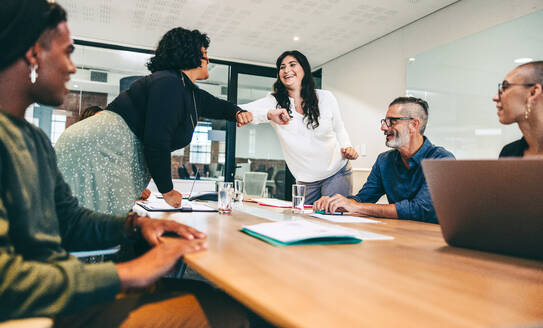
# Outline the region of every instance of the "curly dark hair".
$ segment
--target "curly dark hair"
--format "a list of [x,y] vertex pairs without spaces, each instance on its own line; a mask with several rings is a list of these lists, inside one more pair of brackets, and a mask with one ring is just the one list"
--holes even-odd
[[81,113],[78,119],[78,121],[81,121],[95,115],[96,114],[104,110],[104,109],[99,106],[91,106],[87,108],[82,112]]
[[301,104],[305,119],[307,120],[307,127],[314,129],[319,126],[319,120],[320,113],[318,105],[318,100],[315,83],[313,78],[310,65],[306,57],[300,52],[296,50],[284,51],[277,59],[276,63],[277,73],[277,79],[273,86],[274,92],[272,93],[278,103],[277,108],[285,108],[291,114],[290,102],[286,88],[281,81],[279,75],[281,63],[286,56],[293,56],[300,64],[304,71],[304,76],[302,80],[301,91],[301,96],[303,100],[302,104]]
[[171,69],[179,70],[196,68],[202,65],[201,60],[203,56],[201,49],[203,47],[207,49],[210,43],[209,37],[204,33],[202,33],[198,30],[189,30],[179,27],[172,29],[165,34],[160,41],[154,55],[147,64],[147,68],[152,72]]

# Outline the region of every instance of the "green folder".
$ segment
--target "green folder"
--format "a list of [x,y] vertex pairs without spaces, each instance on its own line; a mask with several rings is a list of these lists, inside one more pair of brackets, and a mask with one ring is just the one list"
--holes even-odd
[[256,232],[250,230],[246,228],[242,228],[241,231],[247,234],[262,240],[266,242],[275,246],[303,245],[330,244],[355,244],[360,243],[362,239],[352,236],[347,236],[343,235],[322,237],[307,238],[286,242],[280,241],[275,239]]

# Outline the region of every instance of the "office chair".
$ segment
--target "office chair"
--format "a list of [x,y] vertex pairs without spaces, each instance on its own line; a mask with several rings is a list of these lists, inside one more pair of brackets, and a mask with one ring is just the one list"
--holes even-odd
[[285,200],[285,177],[286,173],[285,170],[279,170],[275,175],[273,181],[274,179],[275,185],[275,191],[274,198]]
[[245,194],[254,196],[262,197],[266,186],[267,178],[268,174],[265,172],[245,172],[243,178],[244,183],[245,187]]

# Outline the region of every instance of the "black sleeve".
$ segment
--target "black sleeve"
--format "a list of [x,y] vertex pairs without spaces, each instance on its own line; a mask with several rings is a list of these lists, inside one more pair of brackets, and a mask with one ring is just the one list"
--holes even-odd
[[153,80],[149,84],[147,109],[145,116],[145,124],[143,138],[144,155],[151,175],[158,189],[162,193],[170,192],[173,188],[171,174],[171,151],[172,136],[175,132],[176,128],[184,114],[186,109],[183,99],[185,92],[179,79],[173,75],[159,77]]
[[245,112],[236,105],[229,102],[216,97],[204,90],[196,89],[195,92],[198,99],[197,99],[199,115],[207,118],[216,119],[225,119],[231,121],[236,122],[236,115],[238,111]]

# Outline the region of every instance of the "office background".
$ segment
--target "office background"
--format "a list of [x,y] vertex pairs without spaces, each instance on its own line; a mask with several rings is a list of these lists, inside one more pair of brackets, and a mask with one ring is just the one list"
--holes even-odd
[[[60,108],[50,108],[36,104],[27,113],[27,119],[43,128],[54,143],[66,127],[73,123],[81,110],[90,105],[104,106],[135,78],[149,73],[144,66],[162,33],[175,26],[200,29],[210,35],[210,79],[199,83],[200,87],[215,95],[241,104],[260,98],[270,92],[274,79],[274,60],[281,52],[288,49],[298,49],[309,57],[319,83],[337,97],[345,124],[354,146],[362,156],[352,164],[355,169],[368,171],[379,153],[386,150],[379,124],[391,100],[400,95],[412,95],[426,99],[430,104],[430,119],[426,134],[436,144],[444,146],[461,158],[495,158],[502,146],[520,136],[516,126],[500,126],[492,99],[498,84],[520,58],[542,59],[543,0],[463,0],[459,1],[429,0],[348,1],[344,0],[300,1],[214,1],[157,0],[91,1],[59,0],[68,11],[71,30],[77,45],[73,58],[78,70],[69,83],[70,93]],[[269,125],[264,124],[237,129],[223,121],[205,120],[198,125],[191,146],[172,154],[172,177],[181,177],[180,167],[187,167],[190,177],[198,167],[203,178],[222,179],[237,165],[235,176],[241,179],[246,171],[268,172],[267,192],[272,196],[285,198],[284,187],[288,174],[277,138]]]

